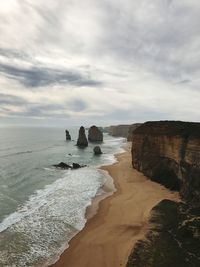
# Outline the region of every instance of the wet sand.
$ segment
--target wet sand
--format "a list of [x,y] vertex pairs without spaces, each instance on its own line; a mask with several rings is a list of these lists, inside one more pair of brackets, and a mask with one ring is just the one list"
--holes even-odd
[[127,152],[117,155],[118,162],[112,165],[101,167],[108,172],[113,177],[115,186],[117,190],[114,194],[101,201],[96,215],[88,220],[84,229],[75,236],[69,243],[69,247],[61,256],[60,260],[51,267],[115,267],[126,266],[127,259],[137,240],[143,238],[149,228],[148,221],[151,209],[159,202],[164,199],[178,200],[178,193],[173,193],[162,186],[149,180],[142,174],[132,168],[131,161],[130,147]]

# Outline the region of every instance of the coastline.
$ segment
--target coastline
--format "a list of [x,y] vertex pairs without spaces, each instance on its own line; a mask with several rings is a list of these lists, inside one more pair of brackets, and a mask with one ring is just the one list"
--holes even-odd
[[171,192],[162,186],[149,180],[142,174],[132,168],[130,150],[127,145],[126,151],[115,155],[118,161],[112,165],[102,166],[100,169],[107,172],[112,178],[117,192],[110,191],[93,199],[91,206],[87,207],[86,215],[87,221],[85,227],[70,240],[69,246],[62,254],[59,260],[50,267],[90,267],[94,266],[94,261],[96,267],[108,267],[125,266],[129,255],[137,241],[143,239],[149,228],[149,216],[151,211],[154,206],[164,199],[168,199],[177,201],[179,198],[178,193]]

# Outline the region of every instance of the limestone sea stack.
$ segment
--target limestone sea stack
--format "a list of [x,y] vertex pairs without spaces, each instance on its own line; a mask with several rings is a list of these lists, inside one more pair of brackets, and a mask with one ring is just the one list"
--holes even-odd
[[66,136],[66,140],[71,140],[71,137],[68,130],[65,130]]
[[85,129],[82,125],[79,130],[79,134],[77,142],[77,146],[80,148],[84,148],[88,146],[88,141],[86,137],[85,130]]
[[102,131],[96,126],[94,125],[90,127],[88,133],[88,140],[91,142],[102,142],[103,140],[103,135]]
[[102,153],[100,146],[95,146],[93,150],[95,155],[101,155]]

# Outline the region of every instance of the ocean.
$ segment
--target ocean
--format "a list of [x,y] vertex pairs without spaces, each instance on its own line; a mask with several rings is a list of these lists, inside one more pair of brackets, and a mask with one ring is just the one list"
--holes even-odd
[[[95,196],[106,193],[101,189],[108,179],[111,179],[107,173],[99,169],[100,166],[114,163],[116,161],[114,154],[118,153],[123,151],[122,146],[125,142],[125,138],[115,138],[104,133],[104,141],[101,146],[103,154],[100,156],[93,156],[93,150],[94,144],[89,143],[88,147],[84,149],[80,149],[76,146],[76,142],[78,134],[78,127],[68,129],[72,137],[72,141],[65,141],[65,130],[56,128],[11,128],[0,128],[0,267],[21,267],[25,266],[34,267],[45,267],[55,262],[63,251],[67,248],[69,240],[84,227],[86,220],[86,208],[91,205],[92,200]],[[85,164],[88,166],[77,170],[61,170],[51,166],[62,161],[70,164],[74,163]]]

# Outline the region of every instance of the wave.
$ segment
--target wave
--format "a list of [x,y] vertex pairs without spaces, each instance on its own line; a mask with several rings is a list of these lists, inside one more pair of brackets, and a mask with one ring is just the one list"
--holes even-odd
[[[38,152],[44,151],[55,147],[58,147],[58,145],[55,145],[54,143],[54,145],[46,147],[40,148],[41,149],[28,150],[20,151],[7,154],[3,155],[0,156],[0,158],[3,158],[15,156],[26,154]],[[6,149],[4,149],[0,150],[1,151],[7,151],[12,149],[10,148]]]
[[36,261],[40,267],[49,259],[53,260],[58,256],[58,252],[63,246],[67,247],[67,243],[72,237],[72,236],[83,228],[86,222],[85,213],[86,207],[90,205],[93,197],[97,194],[98,190],[106,180],[106,176],[101,172],[95,169],[88,168],[72,171],[66,171],[63,178],[58,179],[52,184],[47,186],[43,189],[39,190],[32,195],[26,203],[15,212],[11,214],[3,220],[0,226],[1,237],[0,242],[0,266],[18,267],[27,266],[35,266]]
[[29,150],[25,151],[22,151],[8,154],[0,156],[0,158],[3,158],[13,156],[25,154],[32,153],[35,151]]

